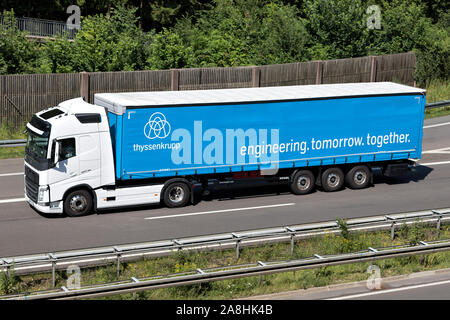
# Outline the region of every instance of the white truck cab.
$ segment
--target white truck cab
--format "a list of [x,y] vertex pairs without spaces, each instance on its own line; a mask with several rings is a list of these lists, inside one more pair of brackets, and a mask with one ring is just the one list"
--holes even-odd
[[39,211],[45,213],[60,213],[64,211],[70,215],[83,215],[92,209],[96,197],[92,194],[101,186],[115,185],[114,170],[114,162],[107,115],[105,108],[97,106],[84,102],[81,97],[63,102],[57,106],[42,111],[34,115],[26,127],[28,134],[25,155],[25,196],[28,203]]

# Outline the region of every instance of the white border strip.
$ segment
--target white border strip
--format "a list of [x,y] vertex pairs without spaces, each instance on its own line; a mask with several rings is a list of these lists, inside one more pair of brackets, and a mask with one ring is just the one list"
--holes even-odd
[[444,122],[446,123],[441,123],[432,125],[424,126],[423,129],[430,128],[438,127],[448,125],[450,125],[450,122]]
[[327,299],[328,300],[340,300],[353,299],[360,298],[368,296],[378,295],[390,293],[403,291],[410,290],[427,287],[440,285],[449,284],[450,284],[450,280],[444,280],[444,281],[415,285],[405,287],[389,289],[370,292],[339,297]]
[[10,199],[0,200],[0,204],[6,203],[21,202],[26,201],[26,199],[24,198],[12,198],[14,199]]
[[217,213],[233,212],[237,211],[252,210],[277,207],[292,206],[296,204],[294,203],[286,203],[284,204],[280,204],[261,206],[252,207],[238,208],[221,210],[209,211],[193,213],[180,214],[163,216],[150,217],[144,218],[147,220],[153,220],[170,218],[181,217],[210,214]]
[[24,175],[24,172],[17,172],[13,173],[8,173],[0,174],[0,177],[15,176],[20,175]]

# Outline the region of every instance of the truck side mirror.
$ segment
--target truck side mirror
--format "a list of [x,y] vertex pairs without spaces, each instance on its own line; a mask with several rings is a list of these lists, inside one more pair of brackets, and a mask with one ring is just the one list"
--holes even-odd
[[57,140],[55,140],[54,143],[55,143],[54,154],[53,158],[54,160],[54,164],[57,164],[59,161],[60,146],[60,142]]

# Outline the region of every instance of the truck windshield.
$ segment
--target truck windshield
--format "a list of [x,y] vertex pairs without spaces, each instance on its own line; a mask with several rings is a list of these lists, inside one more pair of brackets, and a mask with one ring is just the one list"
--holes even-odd
[[47,158],[47,154],[49,138],[47,137],[43,137],[36,134],[30,130],[28,130],[27,143],[26,148],[35,156],[33,157],[41,159],[45,159]]

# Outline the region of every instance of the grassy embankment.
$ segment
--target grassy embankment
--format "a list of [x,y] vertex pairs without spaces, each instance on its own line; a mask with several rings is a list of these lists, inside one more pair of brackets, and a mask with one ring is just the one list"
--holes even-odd
[[[171,256],[149,259],[122,264],[120,276],[120,281],[134,277],[138,278],[189,271],[199,268],[204,269],[238,264],[253,263],[257,261],[277,261],[310,257],[314,254],[325,255],[365,250],[369,247],[384,247],[410,243],[416,244],[421,240],[427,241],[450,238],[450,224],[442,225],[439,237],[435,228],[416,224],[409,227],[403,225],[397,232],[395,240],[391,240],[389,231],[351,233],[345,237],[332,234],[296,241],[293,255],[290,254],[290,244],[282,243],[242,249],[239,260],[235,261],[235,250],[227,250],[204,252],[180,252]],[[306,270],[268,275],[261,277],[253,277],[171,288],[145,291],[136,294],[136,299],[227,299],[299,289],[365,280],[371,275],[366,271],[370,263],[356,263],[345,265],[321,268],[317,270]],[[380,267],[382,277],[446,268],[450,268],[450,251],[426,255],[422,258],[417,256],[375,261],[372,263]],[[19,276],[11,275],[7,287],[4,274],[0,278],[0,294],[51,289],[51,273]],[[115,263],[108,266],[82,269],[81,286],[117,281]],[[66,272],[57,272],[57,280],[56,287],[66,286]],[[133,294],[128,294],[104,298],[107,299],[133,299]]]
[[[25,126],[18,129],[13,127],[2,124],[0,127],[0,140],[4,140],[23,139],[27,136],[24,134]],[[24,147],[0,147],[0,159],[15,158],[23,158],[24,154]]]
[[[427,103],[436,102],[446,100],[450,100],[450,82],[438,81],[433,81],[426,87],[427,91]],[[426,119],[428,119],[443,116],[450,115],[450,106],[447,107],[432,109],[426,111],[425,114]]]

